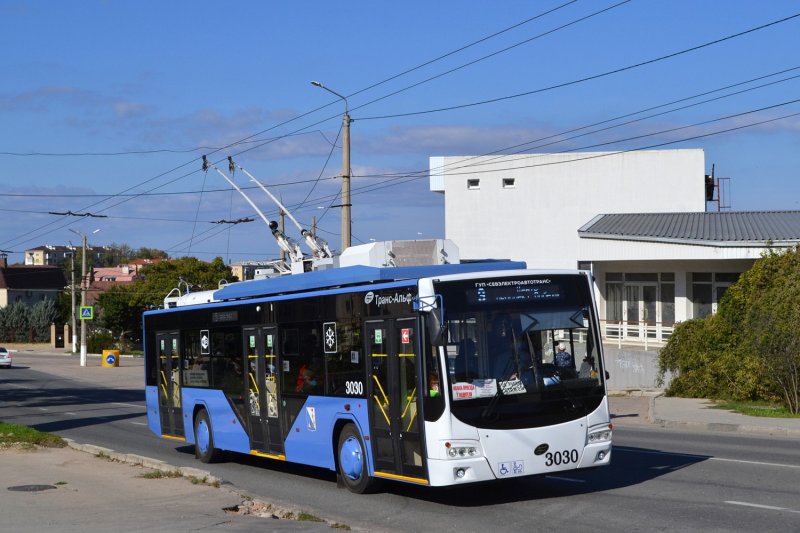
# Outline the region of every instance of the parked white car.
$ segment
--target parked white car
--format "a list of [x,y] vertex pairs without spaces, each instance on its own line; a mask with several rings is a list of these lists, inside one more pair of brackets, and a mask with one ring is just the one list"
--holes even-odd
[[10,368],[12,365],[12,357],[9,351],[5,347],[0,347],[0,366],[4,366]]

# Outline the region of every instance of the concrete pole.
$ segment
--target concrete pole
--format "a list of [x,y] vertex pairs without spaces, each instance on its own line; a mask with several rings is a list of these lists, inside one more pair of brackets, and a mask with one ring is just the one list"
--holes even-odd
[[[87,238],[84,234],[83,239],[82,275],[81,286],[81,307],[86,306],[86,289],[87,291],[86,272],[87,267],[86,263],[87,243]],[[86,321],[81,318],[81,331],[80,366],[85,367],[86,365],[87,352],[86,337]]]
[[346,110],[343,116],[343,146],[342,169],[342,226],[341,232],[342,236],[341,251],[344,252],[347,248],[351,246],[351,206],[350,183],[350,124],[351,120],[349,114]]
[[76,306],[75,281],[75,274],[74,255],[75,251],[73,246],[71,258],[71,329],[72,349],[72,353],[77,352],[77,339],[76,316],[75,308]]

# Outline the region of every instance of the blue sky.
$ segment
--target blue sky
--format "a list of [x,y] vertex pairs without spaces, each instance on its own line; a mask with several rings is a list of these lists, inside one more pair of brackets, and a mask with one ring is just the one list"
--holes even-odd
[[[144,1],[22,2],[3,0],[0,69],[0,247],[17,263],[26,248],[80,240],[67,228],[94,234],[90,243],[166,249],[173,257],[188,255],[237,261],[276,257],[278,248],[261,221],[224,227],[209,222],[254,216],[253,209],[214,172],[200,171],[200,155],[219,162],[229,155],[278,194],[305,226],[316,215],[321,235],[338,249],[340,226],[339,199],[341,163],[339,132],[343,102],[308,82],[318,80],[348,98],[352,119],[353,241],[443,237],[444,228],[443,196],[430,192],[425,172],[429,156],[483,154],[757,78],[765,78],[626,119],[670,110],[674,112],[543,147],[530,151],[557,152],[607,143],[602,150],[630,150],[735,128],[743,129],[667,145],[663,148],[704,148],[708,170],[730,178],[730,202],[734,210],[800,210],[800,115],[781,119],[800,110],[800,91],[800,17],[684,54],[587,81],[491,103],[438,112],[420,112],[486,101],[572,82],[659,58],[800,13],[798,1],[610,1],[602,0],[386,2],[164,2]],[[265,195],[255,190],[250,195],[271,218],[277,215]],[[59,217],[49,211],[103,214],[108,218]],[[728,119],[671,132],[657,133],[733,115]],[[247,179],[238,172],[236,183],[247,186]],[[704,100],[747,89],[709,103]]]

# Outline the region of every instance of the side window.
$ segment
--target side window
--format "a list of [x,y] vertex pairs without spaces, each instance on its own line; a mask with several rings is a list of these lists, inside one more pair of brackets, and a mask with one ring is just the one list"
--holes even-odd
[[208,387],[210,383],[209,377],[210,373],[210,358],[208,354],[202,356],[200,331],[194,330],[192,331],[185,331],[183,336],[184,344],[182,352],[184,356],[183,363],[183,385],[189,387]]
[[210,331],[211,367],[211,387],[221,389],[230,394],[241,394],[244,387],[244,376],[242,364],[241,332],[236,328],[221,328]]
[[366,390],[365,375],[365,357],[362,350],[361,325],[360,321],[335,322],[336,334],[335,338],[336,342],[335,353],[326,353],[326,384],[328,394],[336,396],[364,396]]
[[426,421],[437,421],[441,416],[445,408],[444,393],[441,382],[443,375],[443,369],[440,363],[439,348],[431,345],[428,339],[428,333],[424,328],[421,333],[423,357],[423,362],[424,374],[426,382],[425,389],[423,396],[423,407],[424,417]]
[[321,394],[324,389],[324,368],[323,351],[321,341],[320,323],[309,323],[297,324],[295,328],[285,329],[284,349],[282,389],[284,393],[298,395]]

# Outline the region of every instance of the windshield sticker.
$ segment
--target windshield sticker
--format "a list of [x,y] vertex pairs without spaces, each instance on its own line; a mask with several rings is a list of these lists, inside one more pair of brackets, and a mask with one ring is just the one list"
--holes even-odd
[[511,379],[513,380],[503,381],[499,382],[502,393],[506,395],[515,394],[521,394],[526,393],[526,388],[522,381],[518,379]]
[[471,383],[462,382],[458,382],[453,384],[452,388],[453,392],[453,400],[460,400],[471,399],[476,397],[476,387]]
[[500,477],[513,476],[520,475],[524,474],[524,461],[520,460],[513,460],[515,461],[504,462],[498,463],[498,473]]
[[492,397],[496,395],[497,391],[497,383],[495,379],[476,379],[472,382],[475,387],[475,397],[479,398],[488,397]]

